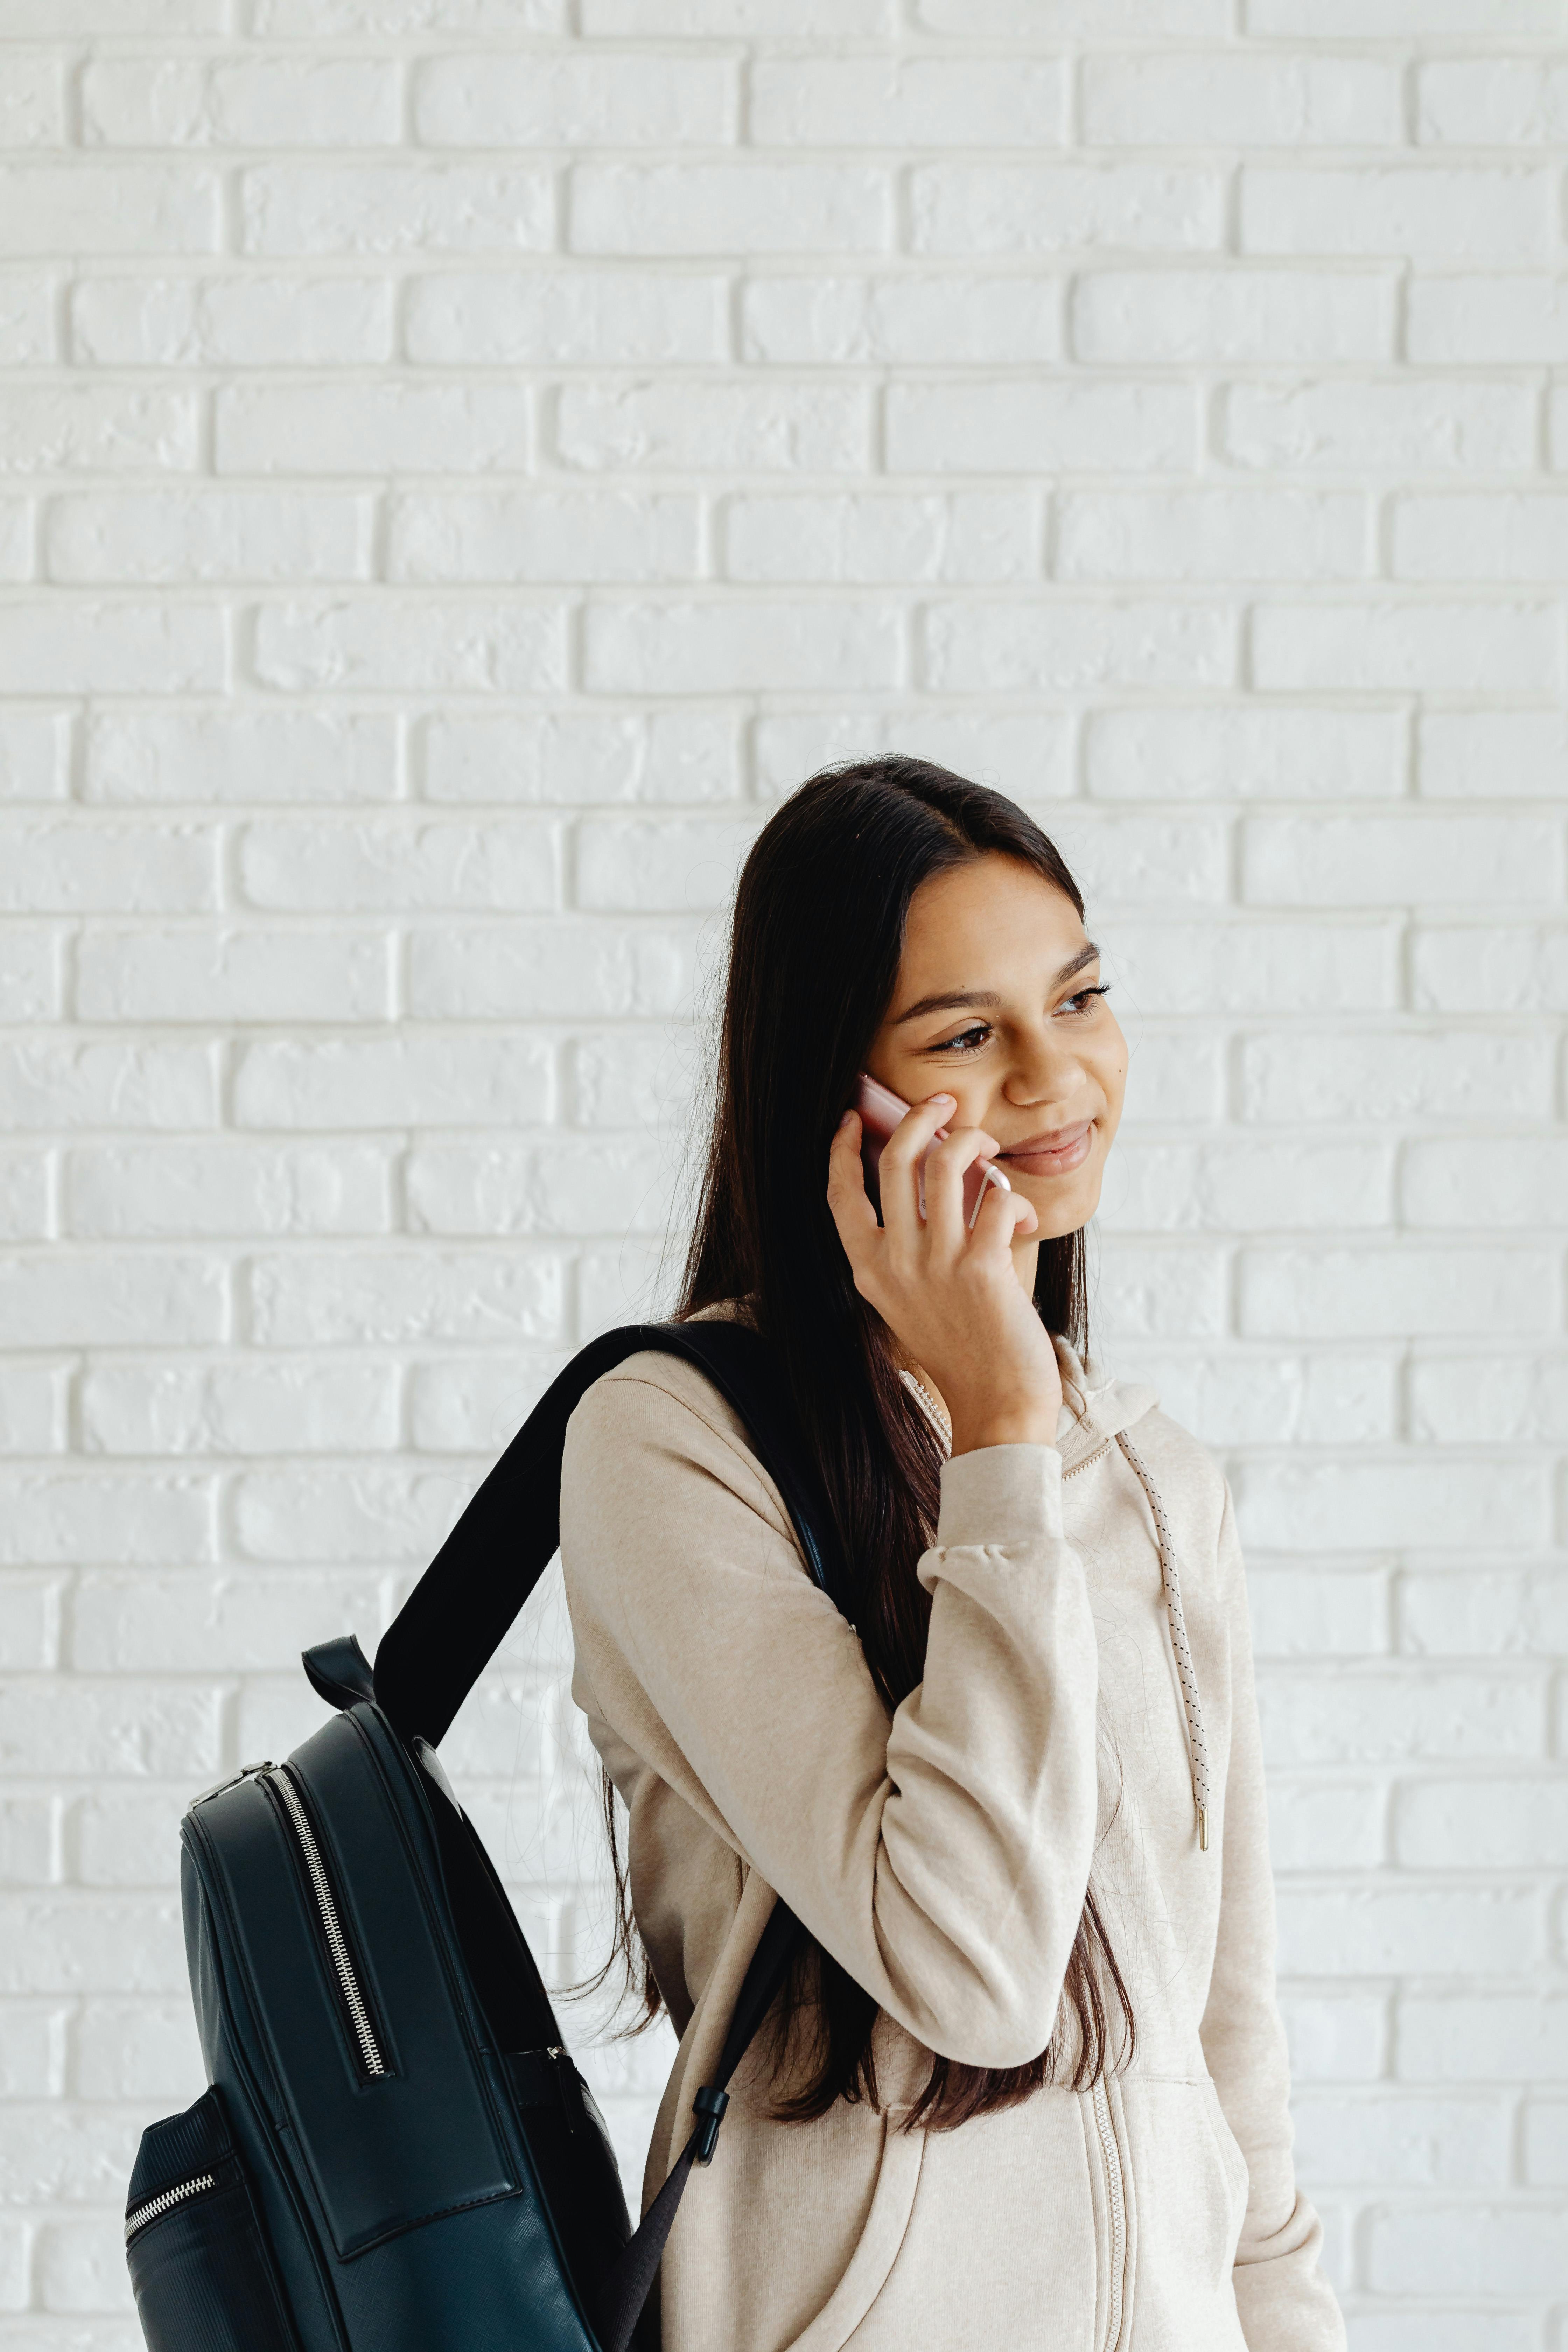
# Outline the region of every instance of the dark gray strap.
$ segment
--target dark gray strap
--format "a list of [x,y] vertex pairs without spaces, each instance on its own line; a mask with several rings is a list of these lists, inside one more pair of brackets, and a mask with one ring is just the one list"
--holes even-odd
[[713,2083],[698,2091],[694,2104],[700,2118],[651,2206],[607,2278],[601,2300],[598,2331],[603,2352],[628,2352],[637,2324],[656,2278],[662,2254],[693,2164],[710,2162],[727,2099],[727,2086],[771,2008],[806,1932],[795,1915],[780,1899],[769,1918],[739,1992]]

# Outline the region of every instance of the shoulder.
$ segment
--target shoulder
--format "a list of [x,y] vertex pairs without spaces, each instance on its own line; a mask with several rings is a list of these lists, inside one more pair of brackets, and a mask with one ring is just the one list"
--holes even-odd
[[713,1383],[689,1360],[655,1349],[635,1353],[588,1387],[568,1421],[562,1470],[562,1530],[588,1522],[696,1513],[703,1522],[729,1498],[793,1540],[789,1519],[772,1478],[752,1449],[745,1424]]

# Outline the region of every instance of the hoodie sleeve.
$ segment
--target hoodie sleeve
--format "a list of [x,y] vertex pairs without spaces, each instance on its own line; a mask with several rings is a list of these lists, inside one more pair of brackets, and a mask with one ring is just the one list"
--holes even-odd
[[1275,1991],[1276,1933],[1261,1748],[1243,1563],[1228,1490],[1219,1538],[1219,1576],[1231,1602],[1232,1743],[1225,1792],[1221,1908],[1214,1969],[1200,2035],[1225,2116],[1248,2166],[1249,2192],[1233,2273],[1237,2305],[1248,2352],[1344,2352],[1345,2329],[1334,2294],[1321,2267],[1321,2223],[1295,2184],[1286,2044]]
[[1095,1825],[1097,1645],[1081,1565],[1061,1532],[1060,1454],[1042,1444],[975,1451],[944,1466],[937,1542],[918,1562],[932,1606],[924,1679],[889,1718],[853,1629],[806,1575],[775,1493],[706,1381],[666,1359],[634,1359],[589,1391],[569,1423],[562,1488],[563,1560],[582,1680],[604,1725],[761,1874],[879,2005],[926,2047],[964,2063],[1002,2068],[1027,2062],[1047,2044],[1087,1887]]

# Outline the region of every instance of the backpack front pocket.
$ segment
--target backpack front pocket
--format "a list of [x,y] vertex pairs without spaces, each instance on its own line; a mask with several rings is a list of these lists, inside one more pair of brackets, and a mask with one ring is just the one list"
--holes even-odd
[[298,2336],[289,2317],[247,2181],[231,2139],[219,2095],[215,2087],[185,2113],[153,2125],[143,2134],[129,2194],[125,2226],[127,2259],[148,2352],[300,2352]]

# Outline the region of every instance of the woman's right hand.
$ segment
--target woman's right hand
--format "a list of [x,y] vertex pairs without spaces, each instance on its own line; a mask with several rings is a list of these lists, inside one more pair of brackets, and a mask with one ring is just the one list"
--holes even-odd
[[[959,1129],[937,1143],[932,1139],[957,1108],[953,1097],[940,1094],[912,1107],[882,1149],[879,1167],[881,1223],[866,1190],[861,1157],[861,1120],[852,1110],[844,1116],[831,1147],[827,1199],[859,1293],[874,1307],[905,1352],[938,1385],[952,1418],[953,1454],[1010,1443],[1054,1444],[1061,1396],[1059,1370],[1050,1338],[1015,1270],[1012,1242],[1036,1230],[1036,1212],[1019,1193],[987,1187],[973,1232],[966,1227],[963,1200],[963,1173],[977,1158],[997,1153],[998,1141],[978,1129]],[[919,1169],[929,1146],[925,1167],[926,1217],[919,1213]]]

